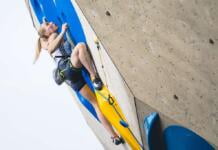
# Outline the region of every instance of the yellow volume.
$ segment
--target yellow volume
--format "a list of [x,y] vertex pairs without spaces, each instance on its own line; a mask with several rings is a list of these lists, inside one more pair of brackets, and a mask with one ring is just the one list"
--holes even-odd
[[[136,150],[140,150],[141,148],[139,144],[135,138],[132,134],[129,128],[122,125],[120,123],[121,120],[128,122],[127,121],[122,111],[115,98],[109,91],[106,86],[102,86],[104,87],[99,91],[95,91],[95,92],[99,106],[101,111],[107,119],[111,124],[123,138],[130,146],[132,149]],[[110,97],[112,98],[109,98]]]

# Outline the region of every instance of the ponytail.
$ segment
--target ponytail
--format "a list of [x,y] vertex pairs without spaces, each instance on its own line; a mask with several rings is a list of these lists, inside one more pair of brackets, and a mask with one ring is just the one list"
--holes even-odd
[[38,59],[42,48],[41,41],[42,38],[45,38],[45,34],[44,36],[45,30],[40,26],[38,30],[38,33],[39,37],[36,44],[35,53],[35,57],[33,63],[34,65]]
[[41,48],[41,44],[40,37],[39,37],[36,44],[35,53],[35,57],[33,63],[34,64],[35,64],[39,57],[41,50],[42,46]]

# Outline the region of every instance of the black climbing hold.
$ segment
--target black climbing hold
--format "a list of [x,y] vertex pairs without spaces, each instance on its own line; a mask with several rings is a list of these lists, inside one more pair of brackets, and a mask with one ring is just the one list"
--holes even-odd
[[174,99],[178,100],[179,99],[177,95],[174,95]]
[[210,37],[209,42],[209,43],[213,45],[214,43],[214,42]]
[[108,11],[106,11],[106,15],[109,16],[111,16],[111,13]]

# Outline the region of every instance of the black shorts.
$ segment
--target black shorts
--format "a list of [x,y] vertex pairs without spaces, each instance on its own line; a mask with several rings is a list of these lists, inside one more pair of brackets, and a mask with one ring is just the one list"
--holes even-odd
[[64,74],[66,81],[66,83],[70,86],[76,91],[77,91],[77,92],[81,90],[81,89],[86,83],[82,74],[82,68],[75,68],[72,64],[69,58],[60,60],[61,62],[58,64],[61,66],[65,69]]

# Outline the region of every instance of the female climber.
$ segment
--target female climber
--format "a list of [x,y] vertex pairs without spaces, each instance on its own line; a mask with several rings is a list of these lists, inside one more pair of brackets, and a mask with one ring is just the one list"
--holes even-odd
[[64,57],[63,51],[71,51],[71,47],[68,41],[64,39],[64,35],[68,28],[67,24],[63,24],[61,32],[58,34],[57,32],[58,26],[52,22],[48,22],[44,21],[40,26],[38,30],[39,36],[36,48],[36,52],[34,62],[36,62],[39,56],[42,49],[46,50],[54,59],[57,64],[64,66],[64,74],[65,78],[71,82],[71,87],[76,91],[77,91],[93,105],[97,113],[98,117],[103,125],[110,134],[114,144],[118,145],[123,142],[122,137],[119,137],[114,130],[111,125],[108,121],[103,115],[99,108],[96,97],[89,87],[86,83],[82,75],[81,68],[85,67],[89,73],[93,84],[95,89],[99,90],[102,86],[102,83],[95,70],[92,65],[93,63],[89,53],[87,49],[86,44],[82,43],[78,43],[72,50],[72,52],[69,57]]

